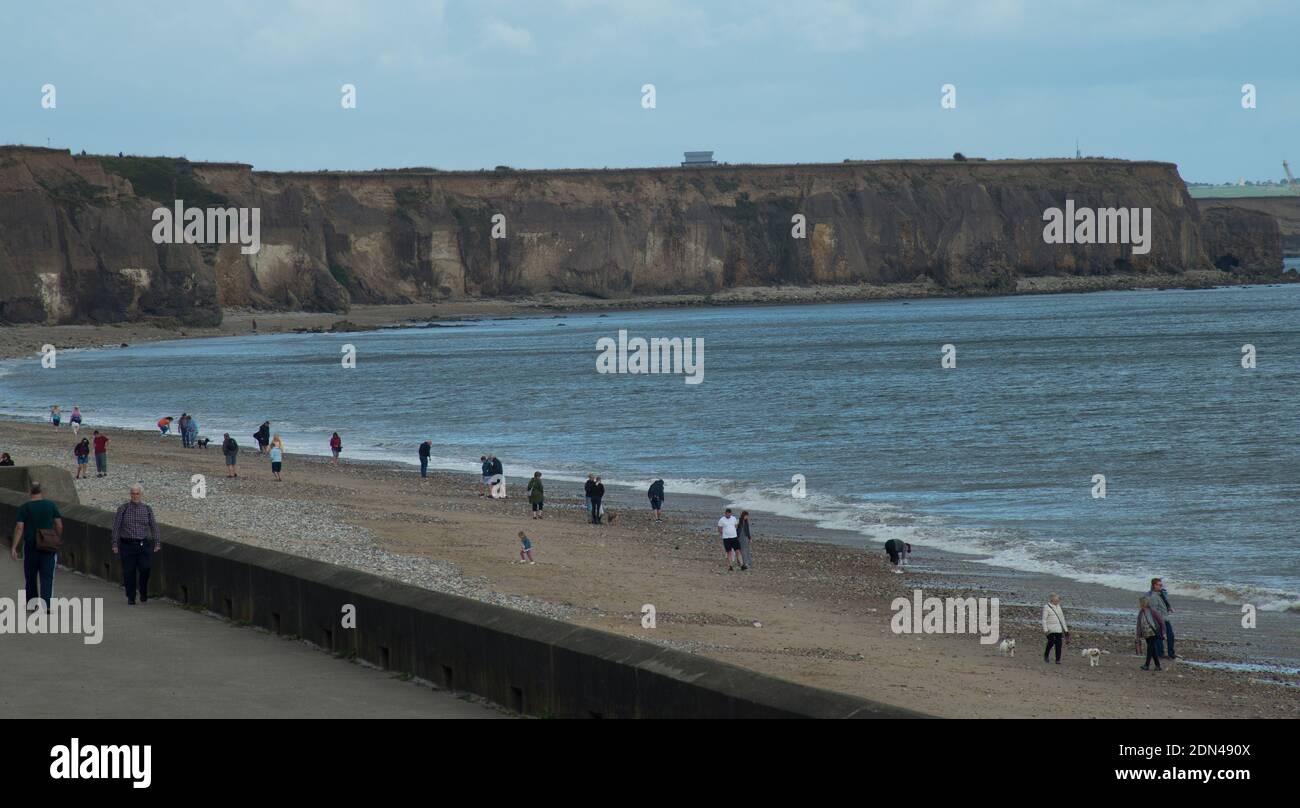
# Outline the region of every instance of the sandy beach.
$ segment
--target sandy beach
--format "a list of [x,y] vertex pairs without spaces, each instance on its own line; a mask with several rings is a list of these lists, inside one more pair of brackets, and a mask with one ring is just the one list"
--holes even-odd
[[[586,523],[578,484],[548,482],[545,520],[531,521],[521,478],[533,470],[510,467],[509,498],[498,502],[477,496],[477,477],[436,472],[423,482],[413,466],[346,461],[336,469],[324,458],[295,453],[289,445],[283,482],[273,482],[267,460],[243,448],[239,479],[226,479],[219,448],[181,449],[179,438],[111,429],[110,477],[77,481],[82,503],[109,509],[125,499],[128,484],[140,481],[163,522],[374,572],[388,577],[699,653],[792,680],[948,717],[1298,717],[1300,689],[1248,673],[1173,662],[1161,673],[1139,671],[1128,614],[1117,615],[1111,628],[1076,624],[1061,665],[1043,664],[1037,591],[1003,592],[1002,635],[1019,639],[1016,657],[1005,657],[973,635],[897,635],[890,630],[890,602],[923,585],[926,595],[997,596],[998,590],[962,574],[960,565],[918,548],[907,574],[892,575],[884,554],[791,535],[807,529],[755,514],[755,569],[728,573],[713,526],[720,504],[703,497],[670,497],[663,524],[652,523],[642,492],[613,492],[610,501],[618,521],[598,528]],[[72,470],[72,433],[43,424],[0,421],[0,448],[20,463],[54,463]],[[1180,653],[1191,659],[1214,660],[1214,651],[1181,628]],[[536,566],[517,564],[520,529],[534,539]],[[206,475],[207,498],[190,496],[193,474]],[[1079,650],[1094,646],[1109,651],[1091,668]],[[655,605],[657,627],[642,628],[643,605]],[[1035,591],[1055,584],[1023,581],[1018,585]],[[1066,597],[1067,616],[1082,605]]]

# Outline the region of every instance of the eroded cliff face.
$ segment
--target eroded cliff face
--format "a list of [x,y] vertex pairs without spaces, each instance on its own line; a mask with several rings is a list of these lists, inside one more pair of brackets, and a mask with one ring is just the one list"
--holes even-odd
[[[873,162],[818,165],[612,170],[449,172],[418,170],[359,173],[267,173],[246,166],[150,158],[76,157],[56,149],[0,148],[0,322],[75,322],[170,317],[184,323],[212,323],[223,306],[343,311],[352,303],[398,303],[558,291],[603,297],[715,292],[736,286],[908,282],[928,277],[953,292],[1010,291],[1017,276],[1181,271],[1207,268],[1230,252],[1240,272],[1281,272],[1277,234],[1245,212],[1212,212],[1208,228],[1172,164],[1102,160]],[[154,245],[151,212],[178,199],[188,206],[217,205],[260,209],[262,248],[245,256],[238,245]],[[1151,250],[1138,256],[1128,245],[1046,244],[1042,212],[1069,199],[1078,207],[1152,208]],[[792,237],[796,213],[806,220],[806,238]],[[505,238],[493,237],[495,215],[502,214]]]

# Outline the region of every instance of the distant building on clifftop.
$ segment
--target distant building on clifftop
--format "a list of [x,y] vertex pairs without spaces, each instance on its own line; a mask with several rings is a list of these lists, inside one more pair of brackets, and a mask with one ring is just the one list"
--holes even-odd
[[688,151],[683,154],[685,158],[681,165],[686,167],[705,166],[712,166],[718,164],[713,159],[713,151]]

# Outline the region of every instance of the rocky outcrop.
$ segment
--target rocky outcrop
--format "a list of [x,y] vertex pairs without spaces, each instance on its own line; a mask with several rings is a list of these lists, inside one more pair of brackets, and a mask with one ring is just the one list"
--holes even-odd
[[[366,172],[269,173],[241,164],[194,163],[164,158],[85,157],[48,149],[0,148],[0,322],[72,322],[172,318],[183,323],[211,323],[225,306],[345,312],[352,303],[398,303],[556,292],[612,298],[685,293],[708,294],[739,286],[928,283],[956,293],[1014,292],[1018,277],[1183,272],[1234,259],[1240,271],[1281,272],[1271,242],[1246,249],[1254,239],[1275,240],[1261,220],[1215,211],[1204,221],[1172,164],[1107,160],[850,162],[839,164],[609,170],[442,172],[429,169]],[[181,198],[187,206],[233,206],[260,210],[261,250],[246,256],[237,244],[153,244],[151,211]],[[1045,244],[1043,212],[1072,199],[1077,207],[1150,207],[1153,227],[1150,252],[1136,255],[1128,245]],[[795,216],[803,217],[806,237],[794,238]]]
[[1228,205],[1201,204],[1202,242],[1210,259],[1217,269],[1232,272],[1258,273],[1261,268],[1281,267],[1283,260],[1282,240],[1278,221],[1269,213]]
[[1202,213],[1212,209],[1225,208],[1262,213],[1274,219],[1280,231],[1282,253],[1287,256],[1300,256],[1300,194],[1282,196],[1256,197],[1210,198],[1196,199]]

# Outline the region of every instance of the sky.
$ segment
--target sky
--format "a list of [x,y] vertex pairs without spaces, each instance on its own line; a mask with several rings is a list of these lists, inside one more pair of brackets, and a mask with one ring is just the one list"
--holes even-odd
[[[901,0],[892,3],[843,0],[247,0],[8,3],[0,33],[0,142],[250,163],[260,170],[364,169],[426,166],[444,169],[661,166],[677,164],[686,150],[713,150],[718,161],[772,163],[965,156],[996,158],[1073,156],[1076,138],[1084,155],[1174,161],[1187,181],[1276,180],[1284,157],[1300,168],[1300,3],[1265,0],[1074,0]],[[1242,107],[1244,83],[1255,85],[1255,108]],[[944,84],[955,85],[955,108],[942,107]],[[355,86],[355,108],[343,108],[344,84]],[[654,106],[646,107],[646,84],[654,85]]]

